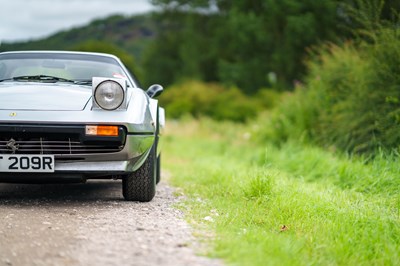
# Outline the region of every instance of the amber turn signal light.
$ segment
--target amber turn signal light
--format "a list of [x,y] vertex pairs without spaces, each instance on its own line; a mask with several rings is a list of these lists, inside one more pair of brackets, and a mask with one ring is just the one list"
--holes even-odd
[[86,135],[95,136],[118,136],[119,134],[118,126],[107,126],[91,125],[87,125],[86,128]]

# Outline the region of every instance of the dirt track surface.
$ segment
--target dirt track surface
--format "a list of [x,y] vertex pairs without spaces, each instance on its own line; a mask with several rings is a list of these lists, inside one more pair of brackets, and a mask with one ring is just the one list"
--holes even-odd
[[126,202],[122,200],[121,181],[92,181],[85,184],[31,185],[0,184],[0,265],[139,265],[220,265],[221,262],[194,255],[199,246],[195,243],[190,227],[183,219],[182,213],[172,206],[179,201],[173,194],[173,189],[162,181],[157,187],[157,196],[149,203]]

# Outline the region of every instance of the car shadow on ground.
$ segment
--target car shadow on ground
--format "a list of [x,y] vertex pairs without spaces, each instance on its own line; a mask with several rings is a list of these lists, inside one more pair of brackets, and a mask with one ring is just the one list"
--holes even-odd
[[16,203],[28,203],[34,201],[37,203],[49,203],[49,202],[62,204],[70,202],[89,202],[87,203],[93,202],[100,203],[98,202],[123,201],[121,180],[109,180],[93,181],[91,180],[86,183],[62,184],[5,184],[7,183],[0,184],[0,205],[8,205]]

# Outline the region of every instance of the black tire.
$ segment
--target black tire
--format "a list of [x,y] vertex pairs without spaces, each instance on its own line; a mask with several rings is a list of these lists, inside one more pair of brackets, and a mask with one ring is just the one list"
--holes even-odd
[[143,164],[139,169],[132,173],[124,177],[122,181],[122,186],[123,196],[125,200],[132,201],[148,202],[152,200],[155,195],[156,189],[156,171],[155,167],[156,159],[156,151],[154,145],[150,151],[149,155]]
[[157,185],[160,181],[161,179],[161,154],[157,157],[156,168],[156,183]]

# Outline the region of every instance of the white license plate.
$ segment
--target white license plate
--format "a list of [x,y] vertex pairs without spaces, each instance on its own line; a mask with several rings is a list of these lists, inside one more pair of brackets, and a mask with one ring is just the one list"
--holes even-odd
[[54,172],[54,155],[0,155],[0,172],[30,172],[45,173]]

